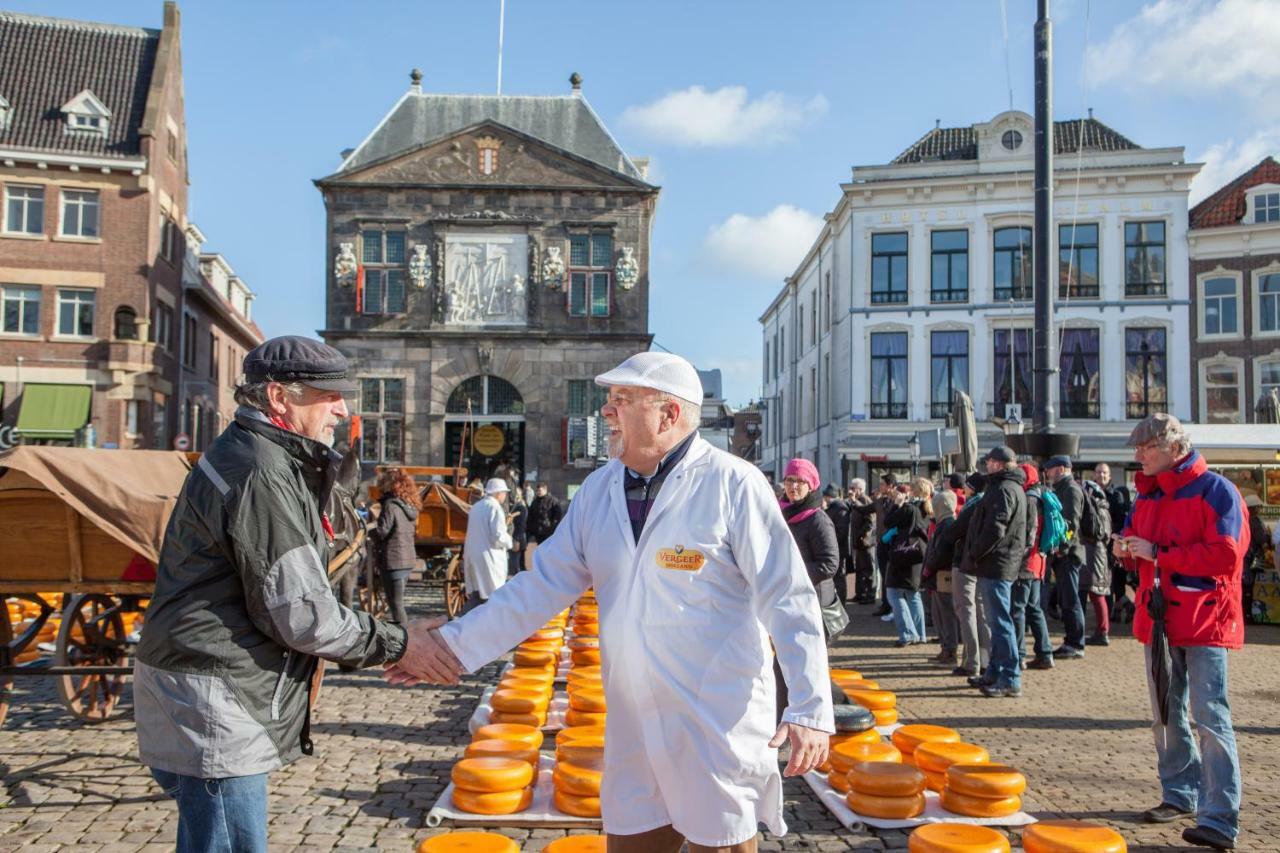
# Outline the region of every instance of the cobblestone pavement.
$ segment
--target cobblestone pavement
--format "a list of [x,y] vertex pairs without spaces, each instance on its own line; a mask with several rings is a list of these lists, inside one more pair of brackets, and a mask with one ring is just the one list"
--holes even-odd
[[[1087,660],[1065,662],[1050,672],[1028,672],[1022,699],[987,700],[923,659],[937,647],[892,648],[888,626],[857,606],[851,631],[834,648],[832,664],[859,669],[898,694],[903,719],[947,724],[1029,775],[1026,809],[1039,817],[1064,816],[1108,822],[1127,836],[1131,851],[1181,850],[1180,825],[1153,827],[1139,823],[1137,813],[1159,801],[1139,645],[1126,637],[1105,648],[1090,648]],[[447,829],[427,830],[422,823],[468,738],[465,726],[484,685],[494,680],[498,668],[493,665],[458,688],[402,690],[385,687],[374,672],[328,674],[313,728],[317,753],[272,776],[270,833],[273,850],[412,850],[416,841]],[[132,719],[128,712],[97,728],[77,724],[61,709],[49,680],[17,681],[15,702],[0,735],[0,851],[127,851],[172,849],[177,813],[137,761]],[[1247,649],[1231,656],[1232,709],[1242,758],[1245,796],[1241,850],[1280,850],[1280,671],[1275,662],[1280,628],[1253,628]],[[762,850],[905,850],[906,832],[849,832],[840,827],[800,781],[786,782],[786,817],[792,832],[784,838],[761,835]],[[561,831],[509,830],[528,851],[536,851]],[[418,592],[410,603],[419,612],[437,609],[429,596]]]

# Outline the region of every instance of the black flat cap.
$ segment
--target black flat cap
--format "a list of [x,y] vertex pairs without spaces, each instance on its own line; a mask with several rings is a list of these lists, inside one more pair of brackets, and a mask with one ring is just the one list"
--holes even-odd
[[1017,461],[1017,456],[1015,452],[1007,446],[1002,445],[994,448],[986,455],[985,459],[996,461],[1002,463],[1013,463]]
[[281,336],[266,341],[249,352],[244,358],[243,371],[248,382],[274,381],[281,382],[299,382],[320,390],[354,393],[358,387],[351,377],[347,358],[336,349],[321,342],[299,336]]
[[1055,467],[1062,467],[1068,469],[1072,469],[1072,461],[1069,456],[1063,455],[1057,455],[1048,459],[1043,466],[1046,470]]

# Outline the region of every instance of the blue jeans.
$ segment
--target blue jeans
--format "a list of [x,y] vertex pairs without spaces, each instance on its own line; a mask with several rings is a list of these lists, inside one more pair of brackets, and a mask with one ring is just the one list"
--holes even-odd
[[892,609],[895,626],[898,632],[899,640],[904,642],[923,641],[927,638],[923,603],[921,594],[918,590],[887,588],[886,593],[887,601]]
[[1055,582],[1064,629],[1064,644],[1084,651],[1085,616],[1079,593],[1081,566],[1074,558],[1062,557],[1054,561]]
[[177,802],[179,814],[176,849],[177,853],[267,853],[267,774],[216,779],[202,779],[151,768],[152,775],[167,795]]
[[1013,582],[987,578],[978,578],[978,589],[983,601],[991,631],[991,644],[990,659],[986,674],[996,687],[1020,687],[1021,654],[1011,607]]
[[[1213,647],[1171,647],[1172,671],[1169,698],[1169,721],[1161,726],[1154,688],[1150,674],[1150,646],[1146,646],[1145,655],[1152,706],[1154,736],[1163,801],[1186,810],[1196,810],[1197,825],[1210,827],[1233,839],[1238,835],[1238,817],[1241,798],[1241,781],[1237,749],[1227,696],[1227,649]],[[1189,724],[1188,709],[1196,727],[1195,736]]]
[[1018,579],[1013,582],[1011,606],[1015,627],[1016,649],[1021,657],[1024,647],[1024,640],[1027,629],[1031,631],[1034,641],[1034,653],[1037,658],[1051,657],[1053,650],[1052,643],[1045,615],[1041,606],[1041,581],[1037,579]]

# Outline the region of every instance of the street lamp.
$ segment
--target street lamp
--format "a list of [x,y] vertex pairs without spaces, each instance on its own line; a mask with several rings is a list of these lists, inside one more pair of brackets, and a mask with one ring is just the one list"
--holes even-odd
[[918,464],[920,456],[920,443],[918,435],[913,434],[907,443],[911,459],[912,467],[912,478],[918,475]]
[[749,460],[753,462],[758,461],[759,442],[761,437],[761,424],[753,421],[749,421],[744,424],[745,431],[750,441],[749,454],[750,452]]

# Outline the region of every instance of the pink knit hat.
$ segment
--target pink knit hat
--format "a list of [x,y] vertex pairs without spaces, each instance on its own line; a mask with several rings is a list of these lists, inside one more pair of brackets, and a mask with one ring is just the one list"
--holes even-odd
[[800,458],[790,459],[785,468],[784,477],[799,477],[806,482],[811,490],[817,490],[820,485],[820,476],[814,464],[806,459]]

